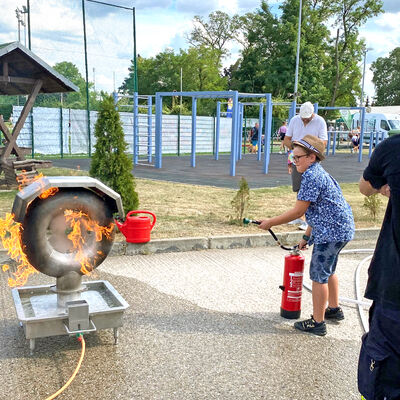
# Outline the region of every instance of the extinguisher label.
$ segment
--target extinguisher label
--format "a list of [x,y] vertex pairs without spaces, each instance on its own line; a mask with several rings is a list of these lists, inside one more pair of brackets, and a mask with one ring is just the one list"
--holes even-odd
[[301,300],[302,290],[303,272],[301,271],[296,271],[298,272],[289,273],[289,288],[287,292],[287,300],[293,302],[300,302]]

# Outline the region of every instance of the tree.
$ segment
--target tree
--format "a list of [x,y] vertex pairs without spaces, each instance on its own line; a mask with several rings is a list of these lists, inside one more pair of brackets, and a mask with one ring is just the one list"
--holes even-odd
[[90,170],[90,176],[97,178],[121,195],[123,205],[125,210],[136,210],[139,204],[138,195],[135,190],[135,182],[131,173],[132,167],[132,160],[126,155],[127,145],[124,138],[124,134],[119,115],[115,108],[113,97],[104,93],[101,103],[98,118],[95,127],[95,136],[97,140],[95,147],[95,152],[92,159]]
[[[187,51],[181,50],[179,54],[175,54],[170,48],[156,55],[156,57],[146,59],[141,57],[138,62],[139,90],[139,94],[151,95],[156,92],[165,91],[171,92],[180,90],[180,71],[182,70],[184,91],[213,91],[226,89],[226,79],[220,75],[221,64],[218,57],[218,51],[202,46],[197,47],[191,47]],[[134,76],[133,64],[129,74],[125,79],[119,90],[125,93],[133,94],[134,88],[133,82]],[[198,104],[198,114],[210,114],[214,108],[214,101],[201,100]],[[164,111],[169,112],[173,109],[176,113],[179,109],[173,103],[173,99],[166,97],[163,101],[163,105],[169,108]],[[188,110],[191,106],[190,99],[183,98],[184,107]]]
[[376,90],[375,105],[379,106],[396,105],[400,104],[400,47],[397,47],[390,53],[388,57],[379,57],[376,61],[372,63],[371,69],[373,73],[373,81]]
[[353,105],[347,103],[354,103],[360,91],[359,84],[361,76],[360,70],[356,63],[362,59],[363,50],[365,46],[363,42],[359,37],[359,29],[370,17],[375,16],[382,12],[383,1],[379,0],[324,0],[329,5],[332,15],[335,19],[333,26],[336,30],[336,36],[332,41],[332,46],[330,49],[330,55],[332,59],[332,79],[325,82],[333,82],[330,86],[330,106],[334,106],[339,99],[341,105]]
[[229,54],[227,47],[228,42],[236,39],[240,24],[240,20],[238,14],[231,17],[226,13],[221,11],[216,11],[209,14],[207,22],[203,17],[196,15],[193,20],[194,22],[194,28],[188,36],[187,34],[187,40],[193,47],[205,47],[216,51],[219,59]]
[[[75,65],[70,62],[64,61],[54,65],[54,70],[55,70],[80,88],[78,92],[71,92],[60,94],[59,93],[53,94],[42,94],[38,95],[34,106],[51,107],[60,107],[61,105],[66,108],[82,109],[86,109],[86,82]],[[90,109],[95,110],[98,108],[97,93],[93,90],[93,84],[89,82],[89,97]]]

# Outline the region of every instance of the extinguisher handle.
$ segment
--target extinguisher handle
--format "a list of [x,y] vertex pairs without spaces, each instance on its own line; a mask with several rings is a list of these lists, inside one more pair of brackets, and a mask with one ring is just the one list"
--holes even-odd
[[132,210],[127,213],[126,218],[133,214],[137,214],[142,213],[151,215],[153,217],[153,221],[150,229],[152,229],[154,226],[156,222],[156,215],[151,212],[143,210]]
[[[298,245],[296,245],[292,247],[288,247],[281,245],[277,237],[274,232],[270,229],[268,229],[269,233],[271,234],[273,238],[282,249],[289,251],[296,250],[294,249],[298,248]],[[261,223],[261,221],[244,218],[242,222],[246,225],[250,223],[257,224],[255,225],[260,225]]]

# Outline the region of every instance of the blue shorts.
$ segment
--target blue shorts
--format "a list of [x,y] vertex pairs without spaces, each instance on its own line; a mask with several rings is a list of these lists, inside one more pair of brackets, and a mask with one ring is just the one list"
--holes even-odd
[[334,242],[318,244],[314,244],[310,266],[310,279],[315,282],[326,284],[330,276],[335,273],[339,253],[348,242],[347,240],[343,242]]
[[370,328],[368,333],[363,336],[358,366],[358,388],[361,394],[368,400],[379,400],[383,399],[394,400],[400,398],[400,309],[396,310],[384,307],[375,301],[370,309]]

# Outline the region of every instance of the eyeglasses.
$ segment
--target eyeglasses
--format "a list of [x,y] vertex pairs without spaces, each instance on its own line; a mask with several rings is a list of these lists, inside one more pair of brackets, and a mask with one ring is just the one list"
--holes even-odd
[[294,162],[298,162],[302,157],[306,157],[309,155],[305,154],[304,155],[294,156],[293,155],[293,159],[296,161]]

